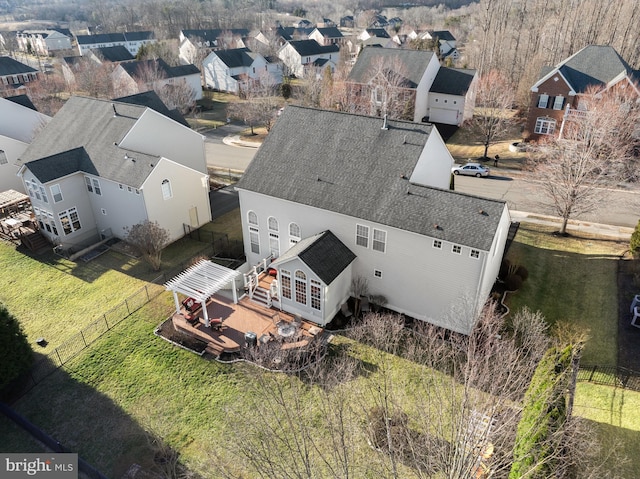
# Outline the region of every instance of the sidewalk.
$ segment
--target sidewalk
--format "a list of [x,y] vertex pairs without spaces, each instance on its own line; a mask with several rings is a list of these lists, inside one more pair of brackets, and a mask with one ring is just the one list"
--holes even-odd
[[241,140],[239,135],[231,135],[223,138],[223,143],[230,146],[235,146],[253,148],[257,148],[262,144],[259,142],[253,142]]
[[[629,227],[610,225],[570,219],[567,225],[567,232],[578,231],[592,235],[600,239],[606,239],[620,241],[629,241],[634,229]],[[558,217],[544,215],[536,213],[510,210],[511,219],[514,221],[526,222],[561,227],[562,219]]]

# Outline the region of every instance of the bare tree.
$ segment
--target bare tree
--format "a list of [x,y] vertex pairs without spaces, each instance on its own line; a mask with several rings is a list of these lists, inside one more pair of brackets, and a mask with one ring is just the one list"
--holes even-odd
[[567,110],[558,136],[539,142],[531,158],[533,168],[550,205],[563,220],[559,233],[565,235],[568,221],[571,217],[595,211],[602,203],[607,192],[606,187],[620,180],[637,179],[633,175],[637,175],[638,149],[640,142],[640,106],[637,102],[637,95],[632,86],[602,92],[592,87],[587,93],[581,96],[581,102],[584,108],[579,110]]
[[74,85],[69,85],[73,88],[75,88],[77,93],[82,93],[95,98],[111,98],[113,95],[113,86],[111,80],[111,75],[115,67],[111,62],[105,62],[99,63],[87,57],[82,57],[74,68]]
[[247,79],[246,86],[243,92],[245,100],[234,102],[229,104],[227,109],[228,117],[243,120],[251,129],[251,135],[255,134],[254,129],[255,126],[264,125],[268,132],[275,121],[277,113],[281,100],[277,93],[277,85],[272,75],[267,72],[263,72],[257,79]]
[[153,221],[145,220],[126,229],[126,241],[133,246],[152,267],[156,271],[160,270],[162,250],[168,245],[170,237],[170,232],[161,227],[157,221]]
[[484,148],[483,158],[487,159],[489,147],[498,140],[503,138],[516,121],[512,108],[514,99],[514,91],[511,84],[504,75],[494,69],[478,79],[476,102],[473,118],[466,122],[468,126],[478,132],[481,137]]

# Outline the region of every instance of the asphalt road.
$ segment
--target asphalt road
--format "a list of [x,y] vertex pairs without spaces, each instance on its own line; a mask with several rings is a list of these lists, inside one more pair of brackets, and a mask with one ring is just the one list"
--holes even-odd
[[[516,210],[558,216],[545,202],[539,182],[527,178],[520,172],[493,168],[491,177],[485,178],[457,176],[455,180],[456,190],[464,193],[506,201],[511,210]],[[633,228],[637,225],[640,214],[640,186],[607,190],[603,192],[602,208],[595,212],[582,215],[578,219],[592,222]],[[252,160],[257,150],[257,148],[228,145],[222,141],[225,136],[238,134],[245,126],[232,124],[204,132],[207,162],[207,166],[220,168],[244,171]],[[230,203],[223,208],[229,208]]]
[[[501,171],[494,168],[490,177],[482,178],[456,176],[455,185],[457,191],[489,198],[498,199],[506,201],[510,209],[558,216],[545,202],[539,181],[528,179],[518,172]],[[635,187],[604,190],[602,206],[598,211],[578,216],[581,220],[593,222],[634,228],[638,223],[640,212],[640,188]]]

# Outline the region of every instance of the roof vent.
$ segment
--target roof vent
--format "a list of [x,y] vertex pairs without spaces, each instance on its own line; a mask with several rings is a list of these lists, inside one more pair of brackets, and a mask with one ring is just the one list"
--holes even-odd
[[407,179],[407,176],[404,174],[400,174],[400,178],[403,179]]
[[124,158],[126,160],[130,160],[135,163],[136,159],[134,157],[130,157],[127,153],[125,153]]
[[439,225],[438,224],[434,224],[434,227],[435,229],[440,231],[444,229]]
[[388,130],[387,117],[387,115],[386,112],[383,118],[383,125],[381,129],[384,130]]
[[477,212],[480,212],[478,213],[484,216],[488,216],[488,214],[485,210],[481,209]]

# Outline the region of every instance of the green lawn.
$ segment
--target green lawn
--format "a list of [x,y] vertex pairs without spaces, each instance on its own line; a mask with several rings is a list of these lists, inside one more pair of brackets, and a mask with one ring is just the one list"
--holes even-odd
[[510,261],[524,266],[528,269],[529,277],[517,293],[508,295],[507,304],[514,311],[526,306],[533,310],[539,310],[552,325],[560,321],[576,324],[581,330],[589,332],[589,339],[585,347],[583,358],[584,363],[615,366],[617,362],[617,259],[628,247],[628,243],[572,238],[563,238],[551,235],[553,228],[523,222],[508,255]]

